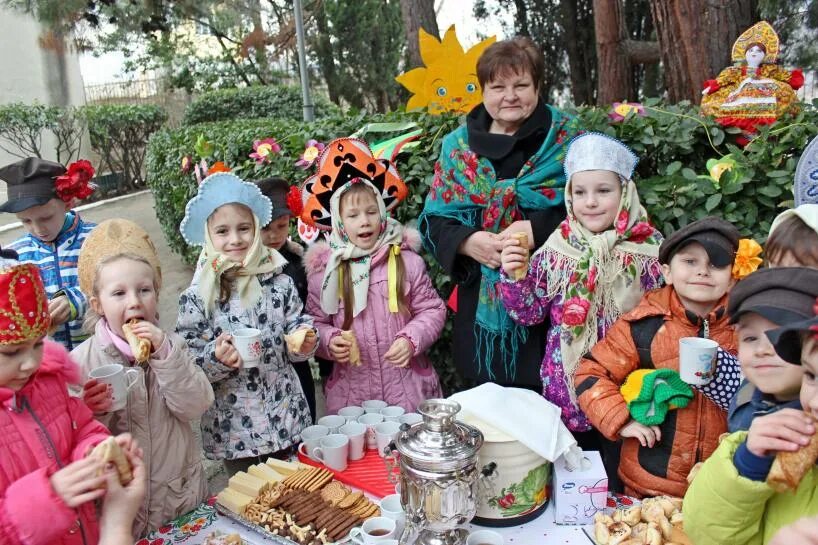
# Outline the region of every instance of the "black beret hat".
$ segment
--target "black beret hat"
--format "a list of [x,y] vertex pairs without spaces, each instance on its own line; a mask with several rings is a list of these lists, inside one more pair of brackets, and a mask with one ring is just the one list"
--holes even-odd
[[0,212],[16,213],[37,206],[45,204],[50,200],[56,198],[55,187],[55,178],[66,173],[66,168],[61,164],[34,157],[30,157],[5,166],[0,169],[0,178],[8,184],[8,201],[0,206]]
[[733,263],[741,236],[737,228],[730,223],[718,217],[710,216],[691,223],[673,233],[664,240],[659,249],[659,262],[667,265],[675,254],[690,243],[697,242],[704,247],[713,265],[723,267]]
[[749,312],[756,313],[779,325],[784,325],[805,320],[814,316],[813,307],[818,295],[818,269],[802,267],[782,267],[757,270],[743,279],[730,291],[727,310],[730,317],[730,323],[736,323],[742,314]]
[[261,180],[255,182],[261,191],[263,195],[269,198],[272,204],[272,209],[271,222],[285,215],[292,215],[287,203],[287,196],[289,189],[289,184],[284,178],[278,177],[272,177]]
[[789,363],[799,365],[801,364],[801,354],[802,350],[801,333],[811,331],[818,336],[818,315],[803,321],[792,323],[778,329],[770,330],[765,333],[774,346],[778,356]]

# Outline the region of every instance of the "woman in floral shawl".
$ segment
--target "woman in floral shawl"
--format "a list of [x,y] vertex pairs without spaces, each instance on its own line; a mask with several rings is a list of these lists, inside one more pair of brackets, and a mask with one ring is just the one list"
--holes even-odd
[[483,93],[483,102],[469,113],[466,124],[444,137],[439,160],[435,166],[434,182],[428,195],[419,225],[426,246],[457,286],[449,304],[455,311],[453,327],[454,364],[468,386],[488,381],[540,390],[539,366],[542,356],[546,328],[515,325],[502,306],[498,293],[500,253],[505,238],[512,232],[526,232],[531,248],[540,246],[564,217],[562,164],[566,144],[577,132],[576,120],[543,102],[538,93],[545,61],[536,45],[527,37],[491,44],[477,62],[477,74]]
[[544,397],[561,408],[563,420],[583,448],[597,449],[596,436],[590,432],[591,426],[577,403],[573,377],[581,359],[602,336],[619,316],[635,307],[644,292],[661,286],[663,282],[657,255],[662,235],[649,224],[631,177],[637,161],[632,151],[617,140],[598,133],[588,133],[574,139],[570,144],[565,162],[567,218],[532,257],[526,276],[517,282],[508,275],[525,264],[513,241],[507,242],[502,255],[502,300],[514,321],[530,326],[551,319],[541,370]]

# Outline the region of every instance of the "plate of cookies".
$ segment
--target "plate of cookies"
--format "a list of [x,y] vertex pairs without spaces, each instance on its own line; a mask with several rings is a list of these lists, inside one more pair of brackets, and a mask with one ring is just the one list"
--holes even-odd
[[269,466],[280,478],[276,480],[266,468],[250,467],[247,473],[240,472],[231,477],[228,487],[218,494],[216,506],[220,513],[261,534],[274,543],[308,545],[327,545],[345,539],[351,530],[369,518],[380,515],[380,508],[365,495],[334,479],[333,474],[326,469],[275,460]]

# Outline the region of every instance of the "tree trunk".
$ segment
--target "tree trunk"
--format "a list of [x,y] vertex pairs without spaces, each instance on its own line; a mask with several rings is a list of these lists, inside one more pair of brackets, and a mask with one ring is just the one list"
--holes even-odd
[[594,96],[597,74],[593,28],[589,28],[593,17],[591,0],[560,0],[561,25],[564,33],[564,42],[569,64],[569,75],[574,105],[594,104]]
[[400,0],[401,12],[405,34],[408,53],[408,67],[412,68],[423,66],[423,62],[420,54],[418,32],[421,28],[436,38],[440,38],[434,7],[434,0]]
[[686,100],[696,103],[700,101],[703,82],[716,77],[719,72],[731,63],[730,54],[734,42],[738,36],[755,22],[757,0],[650,0],[651,11],[659,39],[666,88],[671,102]]
[[602,106],[616,101],[635,100],[635,95],[631,79],[631,63],[628,57],[627,44],[627,39],[621,5],[619,0],[594,0],[594,22],[598,67],[598,87],[597,102]]

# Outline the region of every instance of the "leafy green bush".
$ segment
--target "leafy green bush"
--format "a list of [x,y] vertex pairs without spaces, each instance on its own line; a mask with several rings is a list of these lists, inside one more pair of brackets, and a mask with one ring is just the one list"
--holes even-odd
[[145,104],[141,105],[119,104],[85,106],[79,113],[87,123],[91,146],[94,152],[100,155],[104,166],[112,173],[123,173],[126,184],[135,188],[145,186],[143,171],[148,138],[166,122],[168,116],[164,109],[157,105]]
[[[190,103],[186,109],[183,121],[184,125],[244,118],[248,119],[265,118],[297,121],[303,119],[302,94],[299,86],[260,86],[215,90],[204,93]],[[313,95],[315,118],[323,117],[339,113],[339,107],[322,97]]]
[[[809,106],[794,119],[787,119],[762,130],[760,137],[743,150],[727,143],[732,137],[710,120],[698,119],[698,107],[687,105],[664,106],[657,102],[645,102],[647,116],[629,115],[625,122],[612,122],[605,108],[584,108],[576,112],[585,128],[616,136],[632,147],[641,158],[637,179],[640,195],[653,220],[663,232],[668,233],[693,220],[708,214],[720,215],[736,224],[744,234],[763,242],[773,217],[791,201],[792,176],[800,153],[810,138],[818,134],[818,110]],[[308,138],[326,142],[335,137],[351,134],[369,122],[415,121],[424,129],[418,147],[400,156],[397,167],[410,189],[410,196],[396,209],[397,219],[407,222],[417,218],[422,208],[425,195],[433,180],[433,168],[440,150],[441,139],[463,120],[454,116],[435,116],[418,113],[392,113],[383,115],[330,116],[308,124],[296,121],[261,119],[219,122],[161,130],[151,137],[147,159],[148,181],[155,195],[157,214],[170,246],[192,264],[199,250],[187,247],[178,231],[186,203],[197,191],[193,174],[182,172],[182,158],[193,157],[196,141],[201,135],[213,145],[209,161],[222,160],[244,179],[257,179],[278,174],[292,181],[301,181],[310,174],[294,166]],[[451,364],[451,325],[449,321],[441,338],[430,351],[445,388],[452,390],[461,384]],[[254,140],[275,137],[283,149],[269,164],[259,165],[249,157]],[[742,174],[726,174],[717,182],[707,177],[707,160],[730,152]],[[434,284],[444,299],[452,292],[449,279],[429,255],[425,255]]]
[[30,104],[18,103],[0,105],[0,148],[12,155],[22,158],[32,156],[43,157],[42,142],[43,136],[50,132],[55,138],[55,157],[45,157],[60,162],[68,162],[77,158],[80,151],[81,139],[85,127],[82,118],[77,115],[78,110],[74,108],[63,109],[56,106],[49,106],[37,103]]

